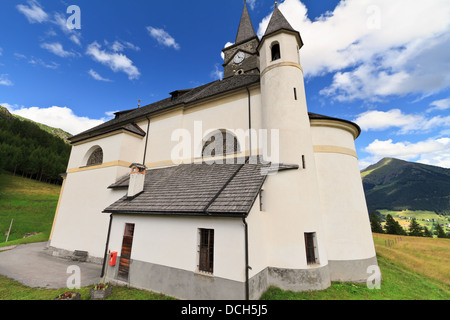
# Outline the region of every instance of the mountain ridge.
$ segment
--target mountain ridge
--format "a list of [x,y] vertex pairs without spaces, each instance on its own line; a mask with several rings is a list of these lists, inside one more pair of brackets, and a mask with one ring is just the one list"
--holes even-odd
[[72,135],[69,133],[59,128],[55,128],[26,118],[16,115],[10,113],[9,110],[4,107],[0,105],[0,118],[10,121],[15,118],[16,118],[22,121],[28,121],[33,123],[37,125],[43,130],[49,133],[62,139],[67,143],[70,144],[70,141],[68,140]]
[[378,162],[361,171],[361,175],[368,208],[370,212],[374,210],[387,209],[396,211],[401,210],[424,210],[433,211],[439,214],[450,215],[450,169],[392,158],[383,158]]

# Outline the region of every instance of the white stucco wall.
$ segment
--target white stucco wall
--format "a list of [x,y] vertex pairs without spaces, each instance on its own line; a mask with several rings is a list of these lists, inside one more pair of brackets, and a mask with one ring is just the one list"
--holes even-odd
[[326,239],[329,260],[354,260],[371,258],[375,256],[375,252],[363,187],[354,143],[354,136],[347,130],[334,126],[325,127],[323,121],[321,126],[312,126],[313,141],[317,151],[315,155],[320,188],[320,194],[324,210],[323,219],[326,232]]
[[241,219],[229,218],[218,218],[159,216],[143,216],[115,214],[113,218],[109,247],[110,252],[116,251],[120,257],[124,229],[126,223],[134,223],[135,227],[131,255],[131,259],[180,269],[192,272],[198,272],[198,256],[199,228],[214,229],[214,269],[213,276],[243,282],[245,278],[245,267],[244,226]]
[[[119,133],[100,138],[96,140],[74,145],[72,149],[60,202],[56,212],[49,246],[70,251],[79,250],[88,251],[89,256],[103,258],[107,231],[109,219],[109,215],[101,213],[105,208],[123,196],[127,192],[108,189],[109,185],[113,184],[119,178],[129,173],[129,165],[134,162],[142,161],[143,149],[143,138],[126,133]],[[95,166],[86,167],[86,162],[90,154],[98,145],[103,151],[103,163]]]
[[69,173],[66,178],[63,192],[61,196],[59,209],[56,214],[50,246],[60,249],[72,251],[77,250],[88,251],[89,256],[103,258],[109,219],[109,215],[101,213],[106,207],[117,200],[126,193],[123,191],[114,191],[106,188],[111,184],[115,182],[117,176],[125,174],[128,170],[120,167],[110,167],[73,173]]
[[[260,52],[261,74],[262,126],[270,132],[274,130],[279,130],[279,140],[274,139],[269,146],[272,162],[299,165],[300,169],[284,171],[267,177],[264,188],[267,217],[267,223],[269,227],[267,247],[268,264],[273,267],[292,269],[304,269],[323,266],[327,265],[327,254],[324,235],[322,228],[322,212],[321,201],[319,196],[317,176],[304,86],[303,73],[299,64],[298,45],[297,39],[294,35],[278,33],[264,39]],[[315,232],[318,244],[318,258],[319,264],[313,266],[307,264],[304,236],[305,232]],[[270,48],[273,43],[280,43],[281,59],[271,60]],[[273,152],[279,153],[278,159],[273,157]],[[306,161],[303,169],[302,156]]]
[[[145,138],[140,137],[126,133],[118,132],[114,134],[105,136],[101,136],[97,139],[91,140],[73,145],[68,165],[68,169],[69,173],[73,169],[81,168],[85,166],[91,151],[97,147],[101,147],[103,151],[103,164],[118,160],[130,163],[138,161],[142,162],[144,146],[145,144]],[[146,130],[146,127],[141,129]]]
[[267,211],[260,211],[260,197],[258,196],[254,203],[254,205],[246,219],[248,227],[248,243],[249,265],[252,268],[249,271],[249,276],[250,278],[257,274],[269,266],[269,257],[267,251],[270,243],[269,232],[267,223],[268,221],[267,217],[268,215]]
[[[202,139],[215,130],[224,129],[228,130],[232,133],[238,133],[237,137],[242,151],[237,156],[244,156],[249,154],[249,122],[248,91],[244,88],[235,95],[226,95],[220,99],[214,99],[190,106],[184,110],[180,108],[163,114],[151,117],[146,162],[147,167],[158,167],[191,162],[197,154],[201,154],[203,143]],[[251,87],[251,107],[252,129],[258,131],[261,127],[261,100],[259,87]],[[187,148],[183,149],[180,136],[186,137]],[[257,154],[258,143],[252,144],[253,154]],[[138,124],[142,127],[147,125],[145,121]]]

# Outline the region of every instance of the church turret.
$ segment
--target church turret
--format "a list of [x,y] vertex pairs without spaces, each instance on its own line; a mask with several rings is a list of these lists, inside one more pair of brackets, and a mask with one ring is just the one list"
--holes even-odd
[[299,51],[303,44],[299,32],[295,31],[276,5],[266,31],[258,47],[260,58],[261,87],[263,106],[263,128],[280,130],[280,161],[293,163],[297,163],[306,152],[305,148],[311,150],[311,154],[307,155],[312,157],[312,153],[308,113],[307,109],[303,77],[303,72],[300,62]]
[[[274,213],[269,224],[273,226],[272,239],[276,239],[276,249],[270,255],[277,267],[289,269],[293,277],[300,276],[301,270],[307,268],[313,273],[319,274],[322,282],[317,284],[318,289],[329,285],[329,276],[326,270],[328,264],[324,233],[322,229],[322,209],[320,201],[310,125],[306,101],[302,68],[300,65],[299,50],[303,45],[299,32],[295,31],[275,4],[268,27],[258,46],[260,65],[261,83],[262,127],[267,130],[267,149],[265,153],[272,162],[299,164],[298,171],[281,172],[268,178],[264,186],[267,211]],[[288,277],[279,281],[286,283],[290,281]],[[297,287],[291,287],[295,290],[301,287],[300,283]],[[275,134],[278,129],[278,142]],[[285,288],[292,288],[288,286],[280,285]]]
[[224,79],[235,75],[246,74],[255,74],[259,73],[258,66],[257,48],[259,43],[259,40],[254,30],[245,1],[244,2],[244,7],[234,45],[222,49],[224,56]]

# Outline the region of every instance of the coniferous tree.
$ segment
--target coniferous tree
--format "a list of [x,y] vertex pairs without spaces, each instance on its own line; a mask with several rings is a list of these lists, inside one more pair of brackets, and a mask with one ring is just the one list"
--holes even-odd
[[409,235],[411,236],[415,236],[422,237],[423,235],[423,230],[422,228],[416,220],[414,217],[411,222],[409,226]]
[[61,139],[52,135],[45,131],[41,130],[39,126],[33,122],[25,121],[14,118],[7,120],[0,118],[0,170],[4,170],[9,171],[14,174],[36,179],[42,181],[62,183],[62,180],[59,174],[65,171],[68,161],[71,147]]
[[372,232],[377,233],[384,233],[383,226],[382,228],[381,223],[375,211],[372,211],[371,215],[370,213],[370,220]]
[[447,238],[447,236],[443,229],[440,225],[441,224],[437,223],[435,224],[434,225],[435,231],[438,238]]
[[433,236],[430,230],[425,226],[423,228],[423,236],[426,237],[431,237]]
[[387,234],[406,235],[406,233],[403,229],[398,222],[393,219],[392,215],[388,214],[386,217],[386,222],[385,226],[386,232]]

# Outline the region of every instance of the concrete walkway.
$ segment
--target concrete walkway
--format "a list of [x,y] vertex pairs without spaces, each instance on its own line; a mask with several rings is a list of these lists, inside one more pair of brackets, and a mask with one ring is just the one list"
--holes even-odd
[[46,248],[47,242],[35,243],[19,245],[9,250],[0,252],[0,274],[7,277],[15,280],[29,287],[52,288],[66,288],[69,284],[67,282],[69,278],[73,279],[75,275],[71,269],[67,270],[69,266],[78,266],[80,270],[81,287],[86,286],[100,282],[100,278],[102,265],[91,263],[74,261],[49,255],[45,252]]

